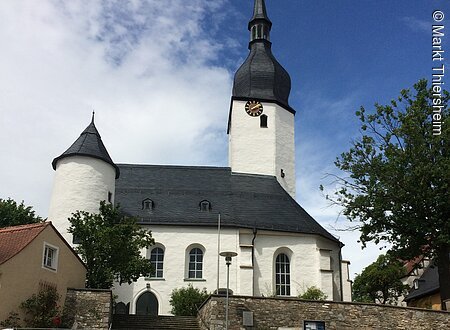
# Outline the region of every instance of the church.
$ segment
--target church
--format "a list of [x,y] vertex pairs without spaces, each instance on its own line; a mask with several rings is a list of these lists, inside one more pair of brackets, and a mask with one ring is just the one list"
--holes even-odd
[[321,289],[331,301],[350,300],[347,267],[341,256],[342,243],[319,224],[295,201],[295,172],[294,109],[288,104],[291,85],[290,76],[272,54],[270,36],[272,23],[268,17],[264,0],[255,0],[253,14],[248,25],[250,36],[248,57],[235,73],[228,122],[222,124],[229,137],[229,167],[176,166],[121,164],[114,163],[107,150],[94,123],[94,118],[73,144],[52,162],[55,173],[49,218],[69,243],[73,243],[68,231],[70,214],[78,210],[97,213],[100,200],[119,204],[123,213],[137,218],[141,226],[151,231],[156,243],[143,253],[150,259],[156,269],[152,275],[130,284],[115,285],[113,292],[117,297],[117,311],[134,314],[169,315],[171,310],[169,301],[172,290],[190,285],[212,292],[226,288],[226,263],[220,252],[229,251],[238,254],[232,259],[229,271],[229,292],[235,295],[254,296],[297,296],[312,286]]

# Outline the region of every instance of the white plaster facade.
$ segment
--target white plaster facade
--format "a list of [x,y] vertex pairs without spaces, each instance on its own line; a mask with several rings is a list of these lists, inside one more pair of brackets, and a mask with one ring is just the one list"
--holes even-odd
[[115,168],[107,162],[96,158],[77,155],[63,158],[57,161],[49,212],[49,218],[68,243],[72,245],[72,235],[66,231],[70,226],[68,219],[73,213],[80,210],[98,214],[100,201],[107,201],[110,193],[110,202],[114,203],[115,181]]
[[[262,102],[263,108],[263,114],[267,116],[267,127],[260,127],[260,117],[253,117],[248,115],[245,110],[246,101],[233,100],[230,120],[229,135],[229,165],[233,172],[242,173],[261,174],[275,176],[284,189],[295,199],[295,184],[296,180],[295,171],[295,148],[294,125],[294,114],[275,103]],[[283,170],[284,177],[281,175]]]
[[[340,283],[341,279],[340,270],[339,248],[337,243],[315,235],[311,235],[266,231],[257,231],[256,235],[251,229],[221,228],[221,251],[233,251],[239,254],[233,259],[230,268],[230,288],[234,294],[253,296],[273,296],[275,292],[275,261],[278,254],[283,253],[289,257],[290,265],[290,276],[291,296],[297,296],[305,291],[309,286],[315,286],[321,289],[327,295],[329,300],[341,300],[341,294]],[[200,289],[204,288],[211,293],[217,289],[218,232],[216,228],[207,227],[167,226],[156,225],[148,227],[157,244],[149,248],[159,247],[163,248],[164,252],[163,278],[159,279],[140,278],[137,282],[130,284],[115,285],[114,294],[118,295],[117,302],[130,303],[130,313],[135,313],[137,300],[146,291],[152,292],[158,300],[158,314],[163,315],[169,315],[171,308],[169,301],[172,290],[176,288],[186,287],[189,283]],[[188,260],[187,256],[192,247],[199,247],[204,251],[203,270],[203,279],[187,279]],[[224,258],[220,256],[219,263],[220,267],[219,272],[220,288],[226,288],[226,267]],[[143,254],[150,255],[150,251],[142,251]]]

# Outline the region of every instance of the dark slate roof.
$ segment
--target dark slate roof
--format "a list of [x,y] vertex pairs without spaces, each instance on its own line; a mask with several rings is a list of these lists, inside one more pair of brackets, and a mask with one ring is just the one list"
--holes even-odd
[[120,170],[114,163],[109,155],[107,150],[102,141],[99,133],[95,126],[94,121],[94,117],[92,117],[92,120],[88,127],[83,131],[78,139],[62,154],[58,157],[53,160],[52,166],[55,171],[58,160],[71,156],[86,156],[95,158],[100,159],[110,164],[115,168],[116,174],[116,180],[120,174]]
[[278,103],[294,113],[296,112],[289,106],[289,97],[291,86],[291,80],[289,74],[278,62],[273,55],[271,49],[271,43],[268,39],[268,35],[272,24],[267,16],[264,0],[256,0],[255,3],[253,16],[249,23],[249,31],[254,24],[263,24],[267,30],[267,37],[260,36],[255,39],[253,35],[249,44],[250,53],[245,61],[237,71],[234,78],[233,91],[233,97],[236,99],[256,99],[264,101],[270,101]]
[[439,291],[439,282],[438,267],[433,265],[433,262],[431,262],[430,266],[426,269],[422,275],[418,280],[418,285],[419,285],[418,289],[412,288],[407,296],[404,300],[407,301],[429,295]]
[[253,12],[253,15],[249,23],[249,29],[250,29],[254,22],[258,20],[262,20],[266,22],[269,26],[269,28],[272,24],[267,14],[265,2],[264,0],[255,0]]
[[[280,185],[275,177],[269,176],[232,173],[230,168],[212,167],[143,165],[132,165],[118,164],[122,175],[116,182],[116,193],[115,200],[125,214],[138,217],[142,223],[155,224],[198,226],[217,226],[217,218],[220,211],[222,225],[226,227],[233,227],[312,234],[317,234],[334,241],[339,241],[317,223]],[[199,203],[204,200],[210,201],[212,208],[210,212],[201,212]],[[143,201],[148,198],[154,202],[153,210],[143,210]]]
[[233,91],[233,97],[238,98],[258,99],[277,102],[290,109],[288,100],[291,87],[291,82],[290,77],[286,70],[280,65],[271,52],[271,43],[265,40],[254,40],[250,46],[250,54],[242,65],[237,71],[234,78]]

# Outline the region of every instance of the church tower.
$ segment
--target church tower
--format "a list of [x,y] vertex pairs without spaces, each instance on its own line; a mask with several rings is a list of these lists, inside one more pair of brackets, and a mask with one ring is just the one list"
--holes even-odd
[[275,176],[283,188],[295,199],[295,162],[294,121],[295,111],[290,107],[288,102],[291,86],[290,76],[274,57],[271,50],[270,33],[272,24],[268,17],[264,0],[255,0],[253,15],[248,25],[250,36],[249,48],[250,52],[247,58],[235,74],[228,126],[229,142],[229,164],[233,172],[269,175]]
[[94,114],[91,122],[74,143],[62,154],[53,160],[52,164],[55,174],[48,218],[68,242],[73,244],[72,235],[66,232],[70,225],[68,218],[75,212],[79,210],[98,214],[100,201],[114,202],[115,185],[115,181],[119,176],[119,169],[114,163],[108,153],[94,124]]

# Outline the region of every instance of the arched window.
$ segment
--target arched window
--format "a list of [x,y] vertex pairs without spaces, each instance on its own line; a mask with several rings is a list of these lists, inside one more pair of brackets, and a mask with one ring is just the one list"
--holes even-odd
[[204,200],[199,203],[199,205],[200,211],[204,212],[208,212],[211,211],[212,207],[211,208],[211,204],[208,200]]
[[276,291],[276,295],[285,296],[290,296],[290,264],[289,257],[285,254],[282,253],[277,256],[275,264],[275,271]]
[[266,128],[268,127],[267,120],[268,119],[267,115],[261,115],[260,118],[260,127],[262,128]]
[[154,269],[149,277],[154,278],[163,278],[163,271],[164,255],[164,251],[161,247],[156,247],[151,250],[150,257],[151,264],[153,265]]
[[203,251],[199,248],[194,248],[190,250],[189,255],[188,276],[189,279],[200,279],[202,278],[203,264]]

